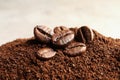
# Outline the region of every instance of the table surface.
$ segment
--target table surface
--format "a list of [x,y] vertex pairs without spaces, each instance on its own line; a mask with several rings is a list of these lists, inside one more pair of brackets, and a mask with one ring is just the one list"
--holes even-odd
[[85,25],[86,25],[92,28],[105,35],[106,36],[116,38],[120,38],[120,0],[0,0],[0,45],[10,41],[14,40],[18,38],[28,38],[33,36],[33,29],[35,25],[45,25],[52,28],[52,29],[56,26],[65,25],[63,26],[74,27],[79,27]]

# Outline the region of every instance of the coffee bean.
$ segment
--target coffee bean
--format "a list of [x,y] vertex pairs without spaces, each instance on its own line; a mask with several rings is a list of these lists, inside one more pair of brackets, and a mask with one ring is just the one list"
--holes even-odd
[[40,26],[37,25],[34,29],[34,35],[36,39],[40,41],[45,43],[49,43],[51,40],[52,34],[52,30],[51,29],[47,27],[42,25]]
[[77,36],[76,36],[79,41],[84,43],[88,43],[93,40],[94,36],[92,29],[86,26],[83,26],[79,28],[77,32]]
[[64,26],[58,26],[60,27],[55,27],[54,29],[54,33],[56,33],[60,32],[64,30],[68,30],[68,28]]
[[40,59],[48,59],[53,57],[54,55],[55,57],[56,51],[52,50],[54,49],[49,48],[45,47],[47,48],[42,48],[38,50],[37,55]]
[[65,46],[66,45],[74,39],[74,33],[72,31],[68,30],[64,30],[58,33],[56,33],[52,36],[52,40],[53,44],[60,46]]
[[71,43],[67,46],[63,52],[65,52],[63,53],[69,56],[76,56],[86,52],[86,45],[84,43],[74,42],[72,43]]

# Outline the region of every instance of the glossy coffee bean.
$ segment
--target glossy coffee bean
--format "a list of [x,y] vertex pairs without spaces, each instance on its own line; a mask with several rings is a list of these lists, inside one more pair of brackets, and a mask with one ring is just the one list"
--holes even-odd
[[72,43],[71,43],[65,48],[64,53],[65,54],[69,56],[74,56],[81,55],[81,54],[86,52],[86,45],[84,43],[74,42]]
[[57,52],[50,48],[42,48],[38,50],[37,55],[40,59],[48,59],[53,57],[53,55],[54,57],[56,53]]
[[48,43],[51,41],[52,34],[52,30],[51,29],[47,27],[42,25],[40,26],[37,25],[34,29],[34,34],[35,38],[41,42]]
[[68,30],[68,28],[64,26],[58,26],[60,27],[55,27],[54,29],[54,33],[56,33],[60,32],[64,30]]
[[64,30],[58,33],[56,33],[52,36],[52,40],[53,44],[60,46],[62,46],[66,45],[74,39],[74,33],[72,31],[68,30]]
[[88,43],[93,40],[94,36],[92,29],[86,26],[83,26],[79,28],[77,32],[77,36],[76,36],[79,41],[84,43]]

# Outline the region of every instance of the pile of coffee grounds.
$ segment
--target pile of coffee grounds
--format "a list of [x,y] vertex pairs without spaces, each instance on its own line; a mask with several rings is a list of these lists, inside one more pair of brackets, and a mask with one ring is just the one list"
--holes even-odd
[[[87,48],[87,52],[82,55],[77,56],[73,57],[68,56],[63,54],[63,49],[55,48],[53,45],[49,44],[44,44],[39,42],[35,39],[34,38],[24,39],[18,39],[12,42],[10,42],[1,46],[0,47],[0,80],[89,80],[100,80],[98,79],[107,80],[120,80],[120,39],[115,39],[108,37],[106,37],[103,35],[94,30],[95,37],[93,41],[87,44],[86,43]],[[44,48],[42,47],[52,47],[57,53],[54,57],[48,60],[40,60],[40,59],[36,57],[36,53],[40,48]]]

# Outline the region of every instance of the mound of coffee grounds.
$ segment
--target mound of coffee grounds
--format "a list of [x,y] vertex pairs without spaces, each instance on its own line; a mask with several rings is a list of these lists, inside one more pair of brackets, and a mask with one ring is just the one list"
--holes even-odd
[[[120,80],[120,39],[115,39],[108,37],[106,37],[103,35],[94,30],[95,37],[93,41],[87,44],[86,43],[87,49],[87,50],[85,54],[73,57],[68,56],[63,54],[63,50],[60,48],[55,48],[53,45],[49,44],[40,43],[40,42],[33,38],[27,39],[18,39],[14,41],[7,43],[1,46],[0,47],[0,80],[89,80],[103,79],[106,80]],[[36,56],[37,51],[41,48],[45,48],[43,47],[50,47],[56,51],[57,52],[55,56],[48,60],[41,60],[38,58]]]

